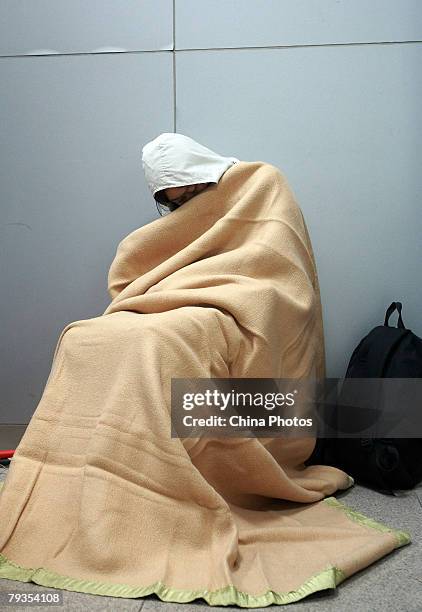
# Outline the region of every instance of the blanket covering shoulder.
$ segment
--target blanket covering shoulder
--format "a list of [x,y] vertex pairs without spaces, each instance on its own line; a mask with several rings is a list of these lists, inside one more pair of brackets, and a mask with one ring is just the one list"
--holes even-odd
[[143,313],[154,313],[186,306],[211,306],[233,317],[247,337],[241,344],[236,362],[232,368],[230,376],[295,378],[308,377],[324,378],[325,374],[325,355],[320,293],[314,254],[303,214],[286,179],[279,169],[265,162],[240,162],[228,170],[219,181],[172,213],[135,230],[120,242],[108,276],[108,287],[112,300],[104,314],[125,310]]

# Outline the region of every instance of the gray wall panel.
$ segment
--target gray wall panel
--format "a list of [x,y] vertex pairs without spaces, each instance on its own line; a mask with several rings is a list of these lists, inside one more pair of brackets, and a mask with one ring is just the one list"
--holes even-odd
[[15,58],[0,59],[0,77],[4,90],[0,100],[1,131],[0,185],[1,191],[0,255],[1,298],[0,305],[1,387],[0,422],[27,422],[35,409],[50,371],[52,357],[60,331],[71,321],[100,316],[110,301],[107,291],[107,273],[119,241],[132,230],[156,218],[158,214],[145,182],[141,162],[141,145],[163,131],[173,131],[171,53],[158,52],[153,54],[120,54]]
[[275,45],[309,45],[314,44],[422,40],[422,1],[416,0],[322,0],[176,0],[176,49],[270,46]]
[[422,190],[421,156],[422,124],[420,110],[422,91],[422,44],[409,44],[251,50],[203,51],[180,53],[177,58],[177,131],[188,134],[225,155],[233,155],[246,160],[263,160],[274,164],[285,174],[305,215],[314,246],[320,278],[327,346],[327,376],[344,376],[351,352],[362,336],[374,326],[383,323],[385,310],[393,299],[404,302],[404,323],[422,336],[421,304],[422,214],[419,197]]
[[0,0],[0,55],[40,54],[90,52],[172,49],[173,37],[173,0],[84,0]]

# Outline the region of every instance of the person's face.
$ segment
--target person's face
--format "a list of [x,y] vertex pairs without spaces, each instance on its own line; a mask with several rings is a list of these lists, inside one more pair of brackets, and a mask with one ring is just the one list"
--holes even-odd
[[185,202],[191,198],[198,193],[204,190],[210,183],[198,183],[198,184],[176,187],[168,188],[164,190],[166,197],[173,203],[179,205]]

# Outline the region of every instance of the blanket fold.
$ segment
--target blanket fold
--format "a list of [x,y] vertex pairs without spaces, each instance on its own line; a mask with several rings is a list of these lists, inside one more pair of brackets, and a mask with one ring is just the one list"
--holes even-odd
[[314,592],[330,588],[411,540],[409,533],[379,523],[338,501],[332,494],[353,486],[352,477],[333,466],[303,465],[315,447],[315,438],[170,438],[171,378],[323,378],[325,374],[324,332],[317,269],[305,220],[285,177],[275,166],[262,162],[239,162],[227,170],[219,181],[170,214],[131,232],[119,244],[108,274],[108,288],[112,301],[101,316],[66,324],[58,339],[44,392],[11,463],[7,478],[0,492],[0,577],[93,594],[133,598],[155,593],[163,601],[188,602],[202,597],[209,605],[236,605],[249,608],[295,602]]

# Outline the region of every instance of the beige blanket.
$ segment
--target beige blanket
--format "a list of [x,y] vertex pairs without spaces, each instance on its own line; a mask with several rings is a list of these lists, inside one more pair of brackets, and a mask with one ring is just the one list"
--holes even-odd
[[351,477],[331,466],[304,466],[314,447],[316,438],[170,438],[170,378],[225,377],[323,378],[325,374],[324,341],[319,287],[313,251],[303,216],[284,176],[272,165],[261,162],[241,162],[231,167],[218,182],[168,215],[135,230],[120,243],[109,273],[110,304],[102,316],[70,323],[60,333],[45,390],[14,457],[0,496],[0,577],[81,592],[131,598],[156,593],[163,601],[184,602],[202,598],[211,605],[236,605],[249,608],[293,602],[322,589],[333,588],[354,573],[410,541],[410,534],[376,522],[338,501],[332,494],[353,484]]

